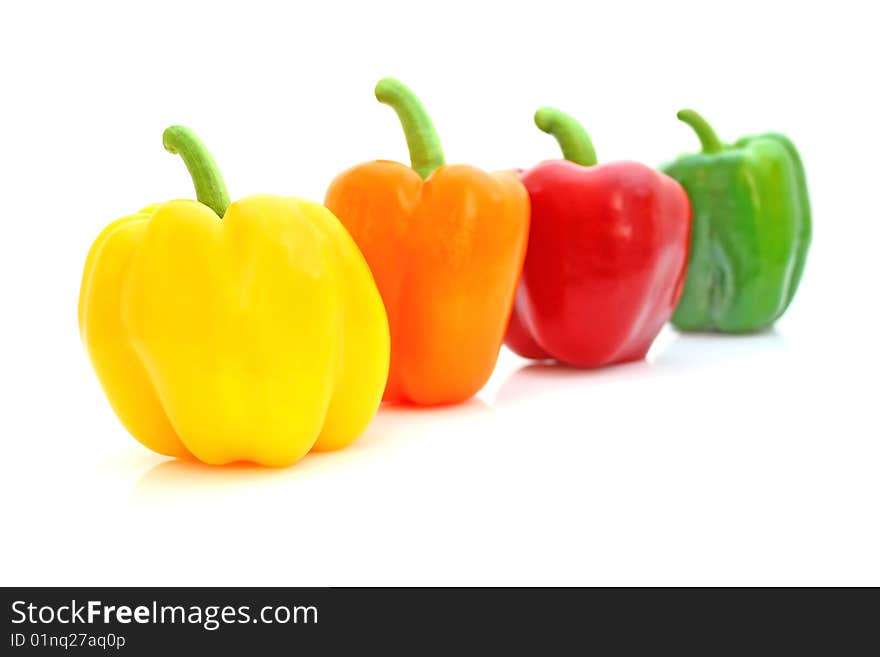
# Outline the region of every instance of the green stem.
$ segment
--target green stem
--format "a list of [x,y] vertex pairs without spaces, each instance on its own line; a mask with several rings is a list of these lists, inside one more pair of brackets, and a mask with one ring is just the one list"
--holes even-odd
[[401,82],[392,78],[384,78],[377,83],[375,91],[376,99],[395,110],[398,116],[405,134],[410,156],[412,168],[424,179],[445,163],[442,148],[434,126],[426,110],[413,92]]
[[696,111],[689,109],[685,109],[677,112],[677,118],[690,126],[696,133],[701,143],[703,153],[709,154],[720,153],[724,148],[723,144],[709,123],[700,115]]
[[534,116],[535,123],[540,130],[553,136],[560,146],[565,159],[583,166],[592,166],[598,163],[597,156],[591,140],[587,133],[579,122],[569,115],[557,109],[550,107],[545,107],[538,110]]
[[191,129],[181,126],[171,126],[163,132],[163,145],[168,152],[180,155],[184,162],[192,178],[198,201],[211,208],[219,217],[223,217],[230,201],[223,178],[217,165],[207,148]]

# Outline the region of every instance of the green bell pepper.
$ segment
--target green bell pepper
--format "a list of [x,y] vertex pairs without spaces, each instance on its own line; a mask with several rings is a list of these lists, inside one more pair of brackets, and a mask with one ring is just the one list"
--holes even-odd
[[784,313],[794,296],[801,278],[811,238],[811,215],[804,171],[798,152],[788,137],[775,133],[743,138],[731,145],[722,144],[710,125],[692,109],[678,112],[678,118],[692,127],[701,141],[703,152],[681,156],[660,169],[682,184],[690,197],[693,213],[690,259],[683,294],[671,320],[677,328],[688,331],[711,330],[734,333],[753,331],[770,325]]

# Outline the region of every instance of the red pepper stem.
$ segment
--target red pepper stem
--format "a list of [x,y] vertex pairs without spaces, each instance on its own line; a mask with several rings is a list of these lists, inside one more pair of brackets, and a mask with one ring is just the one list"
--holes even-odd
[[405,135],[410,155],[412,168],[424,179],[445,163],[442,147],[434,126],[426,110],[417,97],[406,85],[393,78],[385,78],[376,83],[375,92],[377,100],[391,107],[397,113]]
[[724,148],[723,144],[709,123],[699,114],[695,111],[690,109],[685,109],[677,112],[677,118],[690,126],[696,133],[701,143],[703,153],[710,154],[718,153],[722,152]]
[[230,203],[228,193],[220,170],[207,148],[191,129],[181,126],[171,126],[163,132],[163,145],[168,152],[180,155],[184,162],[192,178],[198,201],[211,208],[219,217],[223,217]]
[[592,166],[598,163],[597,156],[592,142],[587,133],[579,122],[569,115],[557,109],[550,107],[545,107],[538,110],[534,116],[535,123],[540,130],[555,137],[566,160],[585,166]]

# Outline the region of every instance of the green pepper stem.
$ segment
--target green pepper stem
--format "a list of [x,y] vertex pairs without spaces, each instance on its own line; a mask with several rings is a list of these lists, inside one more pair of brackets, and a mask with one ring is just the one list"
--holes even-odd
[[689,109],[685,109],[677,112],[677,118],[690,126],[696,133],[701,143],[702,152],[708,154],[720,153],[724,148],[723,144],[709,123],[700,115],[696,111]]
[[557,141],[566,160],[585,166],[592,166],[598,163],[597,156],[591,140],[587,133],[580,123],[571,116],[557,109],[550,107],[545,107],[538,110],[534,116],[535,123],[540,130],[553,136]]
[[425,108],[413,92],[404,84],[394,78],[384,78],[378,82],[375,88],[375,95],[378,101],[393,108],[400,120],[408,146],[412,168],[424,179],[445,163],[442,147],[434,126]]
[[229,205],[230,201],[223,178],[215,161],[204,144],[191,129],[181,126],[171,126],[163,132],[163,145],[168,152],[180,155],[184,162],[192,178],[198,201],[209,207],[222,218]]

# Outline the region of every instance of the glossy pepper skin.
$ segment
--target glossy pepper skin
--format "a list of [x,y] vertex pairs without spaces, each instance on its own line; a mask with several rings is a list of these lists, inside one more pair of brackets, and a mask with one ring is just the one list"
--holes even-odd
[[702,152],[682,156],[661,168],[685,187],[692,203],[694,216],[690,263],[683,296],[671,320],[677,328],[689,331],[749,332],[769,326],[783,314],[793,299],[802,275],[811,239],[811,215],[805,175],[799,154],[791,141],[783,135],[774,133],[742,138],[731,145],[723,145],[706,121],[692,110],[683,110],[678,117],[694,128],[702,143]]
[[334,178],[327,192],[324,204],[340,218],[360,248],[372,270],[386,307],[391,330],[391,365],[384,400],[428,406],[461,402],[477,393],[492,373],[502,341],[525,251],[529,221],[528,197],[522,184],[510,173],[490,174],[466,165],[444,165],[442,150],[428,115],[411,91],[396,80],[384,79],[376,86],[377,99],[395,109],[403,125],[412,159],[412,168],[396,162],[378,161],[358,165]]
[[644,358],[655,337],[672,314],[683,288],[690,233],[690,206],[683,188],[673,179],[637,162],[618,162],[598,165],[590,138],[573,118],[551,107],[538,110],[534,119],[540,129],[556,137],[566,159],[541,163],[520,175],[531,197],[532,223],[525,263],[505,342],[515,353],[530,359],[553,359],[576,367],[597,367]]
[[266,195],[251,196],[230,204],[216,165],[194,134],[182,127],[168,128],[163,138],[167,149],[181,154],[193,176],[199,202],[182,200],[158,204],[110,224],[93,243],[85,266],[78,308],[81,337],[103,388],[118,417],[133,436],[150,449],[169,456],[192,456],[208,464],[248,461],[273,467],[294,463],[311,449],[324,450],[346,446],[362,432],[378,408],[389,365],[389,339],[386,315],[367,264],[338,220],[324,206],[298,199]]

